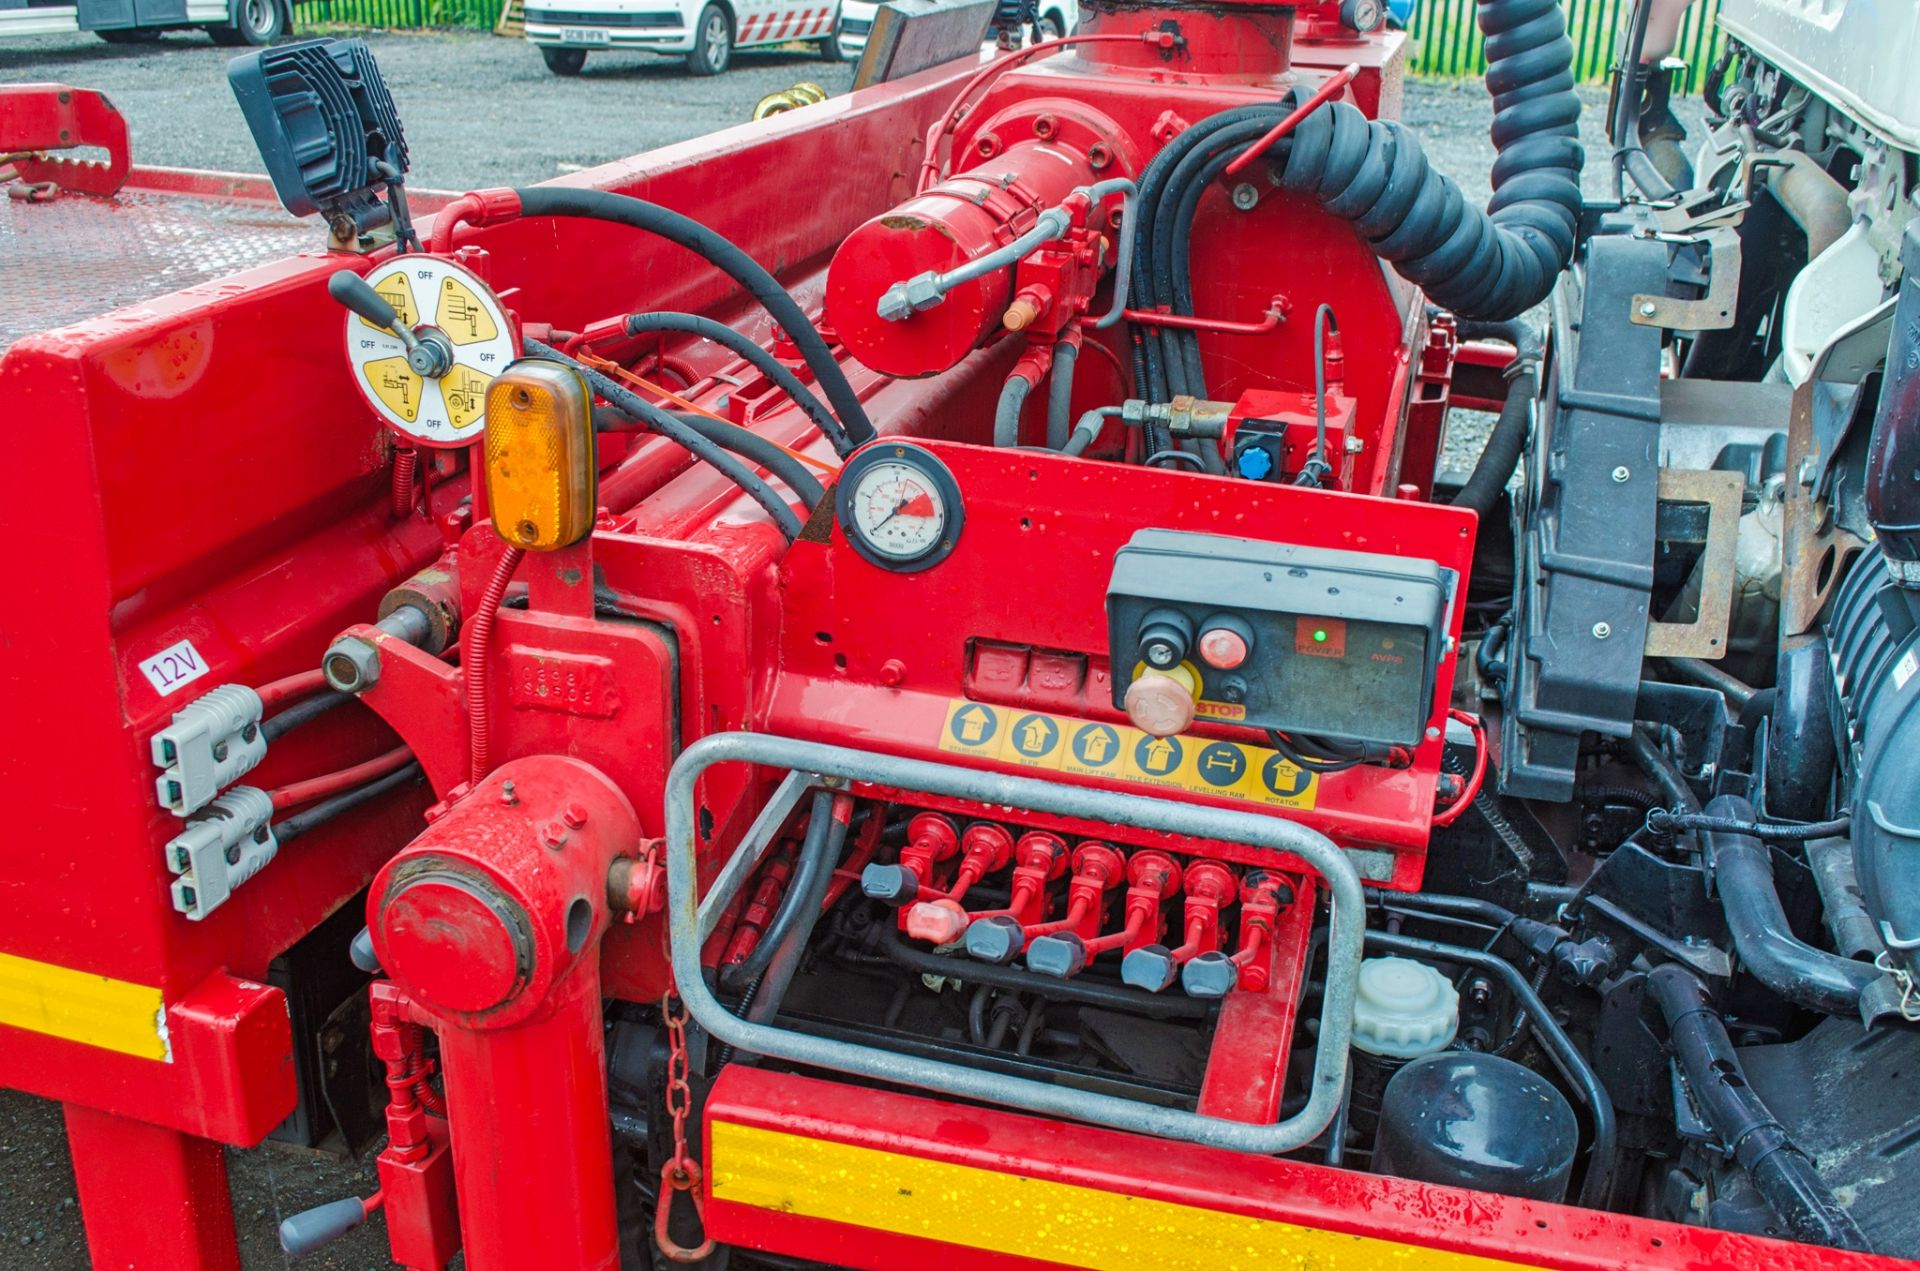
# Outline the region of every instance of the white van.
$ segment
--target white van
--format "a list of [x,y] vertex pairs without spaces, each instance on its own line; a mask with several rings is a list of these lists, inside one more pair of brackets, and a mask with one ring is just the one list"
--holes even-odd
[[561,76],[578,74],[589,52],[623,50],[682,55],[692,75],[716,75],[727,69],[736,49],[810,41],[829,62],[841,60],[839,0],[525,0],[525,36],[540,49],[550,70]]
[[[858,59],[862,55],[873,25],[879,0],[843,0],[839,36],[840,54],[848,60]],[[1079,12],[1077,0],[1038,0],[1038,23],[1041,39],[1052,39],[1071,33],[1077,28]]]

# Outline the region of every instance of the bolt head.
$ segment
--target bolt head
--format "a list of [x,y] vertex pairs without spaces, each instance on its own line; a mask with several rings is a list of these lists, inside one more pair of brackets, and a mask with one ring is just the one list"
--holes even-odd
[[1250,210],[1258,204],[1258,191],[1251,183],[1243,182],[1234,186],[1231,192],[1232,203],[1238,209],[1243,211]]
[[1594,624],[1592,628],[1592,633],[1595,639],[1607,639],[1611,634],[1611,627],[1609,623],[1602,621]]
[[1639,307],[1639,314],[1643,317],[1653,317],[1657,311],[1656,305],[1651,301],[1645,301]]
[[1612,480],[1616,483],[1624,483],[1629,480],[1631,474],[1628,467],[1621,465],[1614,468],[1611,474]]
[[328,650],[322,661],[323,672],[329,686],[339,693],[361,694],[377,684],[380,673],[380,654],[376,648],[363,639],[350,636],[336,641]]

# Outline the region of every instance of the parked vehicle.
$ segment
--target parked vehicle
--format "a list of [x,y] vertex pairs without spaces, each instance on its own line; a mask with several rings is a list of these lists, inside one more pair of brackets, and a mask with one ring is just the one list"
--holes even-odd
[[[879,6],[877,0],[843,0],[838,42],[841,56],[850,60],[860,57],[863,52]],[[1079,22],[1079,6],[1076,0],[1041,0],[1038,24],[1043,38],[1056,38],[1074,31]]]
[[683,56],[690,73],[699,76],[716,75],[730,67],[735,50],[811,41],[826,60],[839,61],[843,55],[836,35],[842,7],[829,0],[563,0],[567,8],[525,7],[525,36],[540,49],[550,71],[563,76],[579,74],[590,51],[633,50]]
[[79,0],[75,3],[40,3],[35,0],[0,0],[0,47],[11,37],[91,32],[112,45],[151,42],[169,30],[200,29],[208,32],[216,44],[235,46],[265,45],[285,35],[291,28],[291,0]]

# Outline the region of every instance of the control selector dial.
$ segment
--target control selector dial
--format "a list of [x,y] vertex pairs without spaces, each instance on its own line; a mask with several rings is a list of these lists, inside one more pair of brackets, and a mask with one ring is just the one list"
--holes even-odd
[[1193,625],[1185,615],[1170,609],[1158,609],[1147,613],[1139,629],[1138,650],[1141,660],[1154,670],[1163,672],[1179,665],[1185,660],[1193,640]]

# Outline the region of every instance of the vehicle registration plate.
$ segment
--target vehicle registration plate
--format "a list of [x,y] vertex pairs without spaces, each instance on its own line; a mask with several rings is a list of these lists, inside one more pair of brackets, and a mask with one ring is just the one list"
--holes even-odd
[[610,43],[610,34],[605,29],[568,27],[561,30],[562,43],[573,45],[605,45]]

